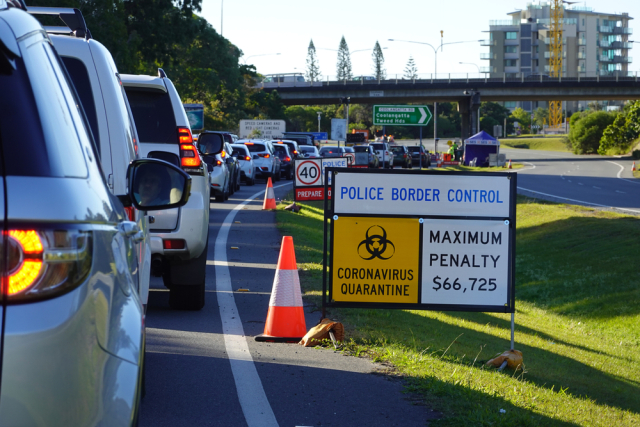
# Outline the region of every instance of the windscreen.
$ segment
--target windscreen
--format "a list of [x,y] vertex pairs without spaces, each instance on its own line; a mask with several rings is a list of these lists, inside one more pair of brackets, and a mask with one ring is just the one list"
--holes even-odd
[[407,149],[411,152],[418,152],[420,151],[420,147],[418,146],[412,146]]
[[369,148],[365,146],[357,146],[352,148],[355,150],[353,151],[357,153],[360,152],[368,152],[369,150]]
[[248,143],[246,146],[249,150],[252,153],[256,153],[263,152],[267,151],[267,150],[264,144],[252,143],[254,144],[249,145]]
[[140,142],[145,143],[159,143],[178,144],[177,127],[169,94],[161,91],[142,90],[138,88],[125,87],[126,92],[134,118]]
[[324,147],[320,149],[320,154],[341,154],[341,151],[339,147]]
[[371,148],[372,146],[374,150],[383,150],[384,148],[384,144],[376,143],[372,143],[374,144],[370,144]]
[[287,157],[288,155],[286,147],[285,147],[281,145],[274,145],[274,150],[276,155],[281,159],[283,159]]

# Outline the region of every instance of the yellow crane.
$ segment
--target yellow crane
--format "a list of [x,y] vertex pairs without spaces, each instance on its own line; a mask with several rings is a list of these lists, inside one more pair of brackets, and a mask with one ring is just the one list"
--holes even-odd
[[[549,74],[552,77],[561,77],[563,66],[563,0],[552,0],[550,12],[551,16],[550,23],[550,37],[551,41],[550,45]],[[549,101],[549,127],[558,129],[562,124],[562,101]]]

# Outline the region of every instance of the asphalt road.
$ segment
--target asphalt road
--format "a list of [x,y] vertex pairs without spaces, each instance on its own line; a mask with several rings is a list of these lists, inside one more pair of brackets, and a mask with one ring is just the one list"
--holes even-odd
[[[518,173],[518,192],[525,195],[553,201],[603,208],[608,208],[628,214],[640,215],[640,179],[634,179],[631,170],[632,162],[614,157],[591,155],[576,155],[569,153],[520,149],[501,148],[500,152],[506,154],[507,159],[525,164],[524,168],[511,171]],[[427,150],[434,152],[435,144],[433,139],[424,139],[423,143]],[[447,148],[446,141],[439,140],[438,148],[441,152]],[[420,141],[414,140],[396,142],[408,145],[417,145]]]
[[[421,426],[437,415],[424,406],[415,404],[403,391],[402,382],[382,373],[384,368],[365,359],[345,356],[332,350],[307,348],[294,344],[257,343],[252,337],[263,332],[281,239],[275,225],[275,213],[261,210],[264,182],[251,187],[244,186],[226,203],[212,203],[206,282],[206,306],[199,312],[172,311],[168,305],[168,292],[157,277],[152,279],[147,316],[146,395],[141,408],[141,426]],[[319,322],[320,312],[310,313],[312,307],[305,307],[307,329]],[[290,183],[274,190],[279,199],[292,188]],[[241,287],[250,292],[236,292]]]

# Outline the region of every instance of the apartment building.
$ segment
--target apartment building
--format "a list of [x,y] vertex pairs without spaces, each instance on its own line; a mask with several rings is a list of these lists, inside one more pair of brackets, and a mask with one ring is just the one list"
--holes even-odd
[[[628,25],[632,18],[627,13],[613,14],[598,12],[589,7],[577,5],[571,6],[565,4],[563,20],[563,77],[584,77],[630,75],[629,67],[633,59],[629,56],[633,43],[628,40],[633,31]],[[507,14],[511,19],[490,22],[489,37],[483,44],[490,47],[490,53],[481,53],[481,59],[489,61],[489,65],[482,68],[482,72],[489,73],[491,77],[505,77],[510,78],[549,75],[551,12],[551,4],[547,2],[527,3],[525,10],[518,10]],[[547,108],[546,102],[524,102],[505,103],[506,107],[513,109],[519,106],[528,111],[539,107]],[[572,102],[564,108],[574,111],[586,107],[586,102]]]

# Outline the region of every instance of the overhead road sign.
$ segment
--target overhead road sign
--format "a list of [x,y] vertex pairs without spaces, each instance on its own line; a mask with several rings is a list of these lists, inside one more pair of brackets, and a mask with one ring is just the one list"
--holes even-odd
[[374,105],[373,110],[373,125],[380,125],[425,126],[431,121],[432,114],[428,106],[424,105]]
[[347,127],[347,120],[345,119],[331,118],[331,139],[335,141],[346,141]]
[[515,211],[517,175],[507,173],[485,173],[351,169],[330,167],[325,170],[325,189],[333,194],[331,201],[325,200],[325,238],[323,290],[323,306],[414,309],[513,313],[515,309]]

